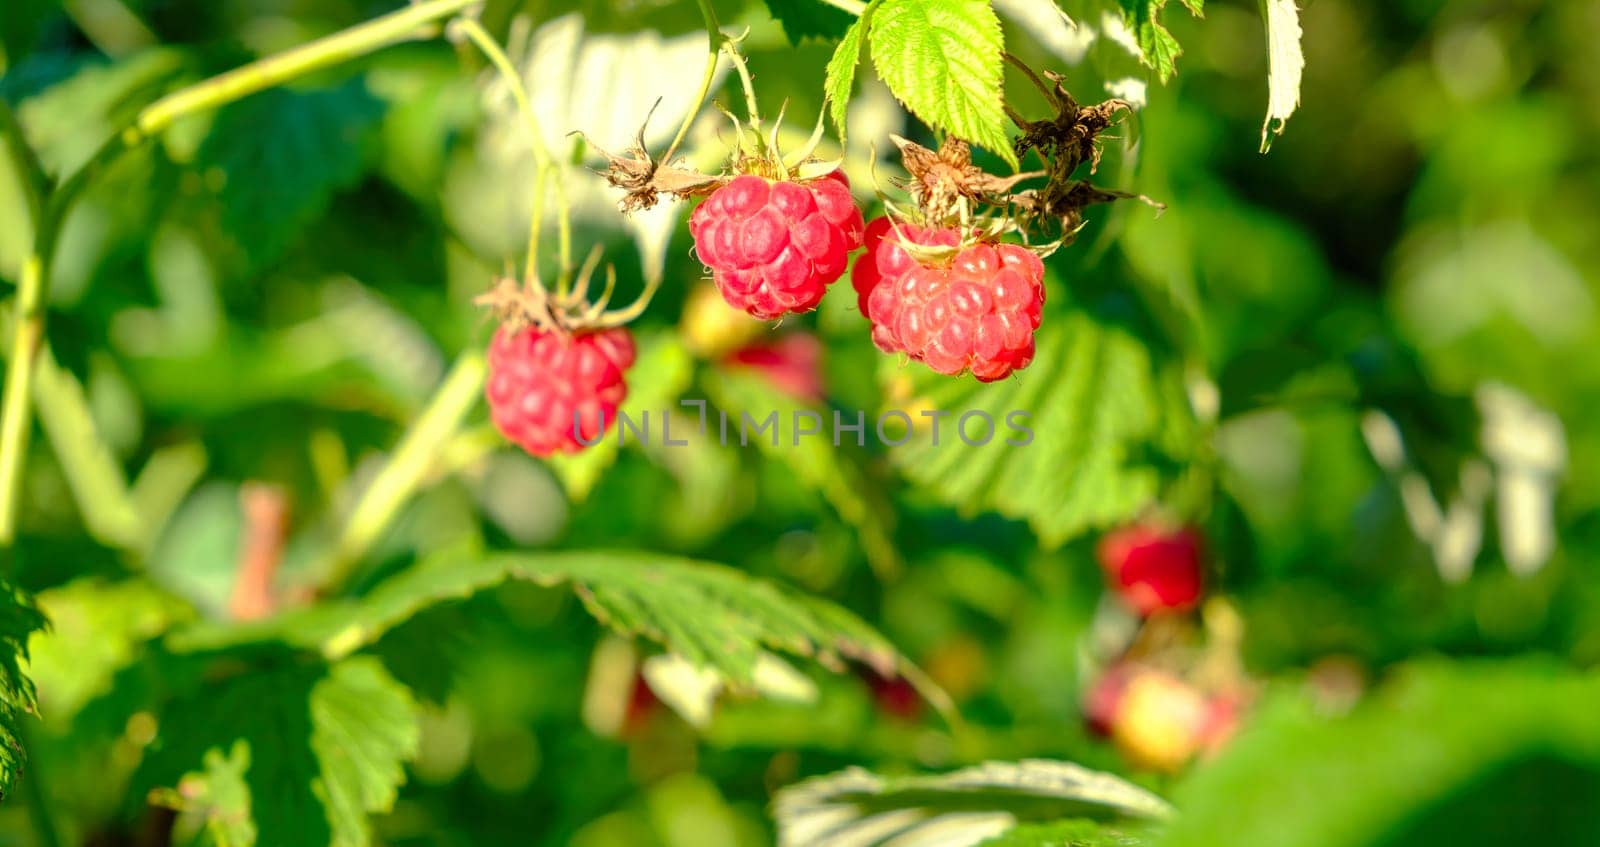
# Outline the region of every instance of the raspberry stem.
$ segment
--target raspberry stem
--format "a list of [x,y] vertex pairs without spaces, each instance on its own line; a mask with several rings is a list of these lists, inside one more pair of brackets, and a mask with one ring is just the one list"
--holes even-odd
[[558,249],[561,268],[557,286],[559,295],[566,295],[572,276],[570,213],[563,180],[554,172],[555,164],[544,142],[544,136],[519,72],[499,44],[474,17],[462,16],[452,21],[451,28],[471,41],[495,68],[507,86],[520,112],[528,132],[537,170],[534,210],[530,218],[530,229],[525,278],[530,281],[538,278],[537,249],[541,229],[545,182],[553,173],[558,210]]
[[714,9],[708,0],[699,0],[699,6],[703,16],[708,37],[708,54],[698,93],[691,108],[685,116],[678,130],[661,159],[665,163],[670,163],[673,156],[685,138],[709,92],[721,57],[722,46],[729,39],[721,30],[719,21]]

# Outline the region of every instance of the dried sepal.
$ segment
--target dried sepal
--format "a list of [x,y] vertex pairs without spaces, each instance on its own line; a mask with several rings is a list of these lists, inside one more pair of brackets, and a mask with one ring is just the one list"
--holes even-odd
[[903,185],[930,218],[945,218],[957,213],[961,205],[970,208],[979,204],[1003,204],[1010,191],[1023,180],[1045,176],[1044,172],[1028,172],[1006,177],[992,175],[973,164],[967,143],[953,136],[946,139],[936,152],[899,136],[890,136],[901,152],[904,166],[910,177]]

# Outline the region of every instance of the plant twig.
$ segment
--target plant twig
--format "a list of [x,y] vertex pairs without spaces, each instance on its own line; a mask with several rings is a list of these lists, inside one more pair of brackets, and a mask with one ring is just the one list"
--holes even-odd
[[720,61],[722,48],[728,38],[721,30],[720,23],[714,9],[708,0],[698,0],[705,24],[708,38],[708,53],[698,92],[690,108],[687,112],[678,130],[661,159],[662,163],[669,163],[686,136],[708,95]]
[[425,479],[445,448],[455,437],[463,420],[478,399],[486,375],[486,364],[482,352],[471,351],[462,354],[435,393],[421,416],[415,420],[384,467],[365,488],[344,526],[330,560],[322,574],[322,594],[331,596],[343,590],[360,562]]
[[544,185],[548,176],[553,176],[558,207],[558,249],[561,270],[557,285],[559,294],[565,295],[572,276],[570,214],[563,181],[555,169],[555,162],[545,145],[543,133],[520,73],[501,47],[476,19],[464,16],[452,22],[451,27],[472,42],[494,66],[508,88],[526,126],[538,174],[534,213],[531,219],[525,281],[537,280],[537,245],[540,235]]

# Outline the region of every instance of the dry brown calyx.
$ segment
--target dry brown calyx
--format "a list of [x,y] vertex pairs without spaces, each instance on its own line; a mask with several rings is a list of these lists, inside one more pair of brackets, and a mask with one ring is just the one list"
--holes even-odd
[[590,143],[608,162],[608,166],[599,172],[609,184],[624,191],[623,196],[618,202],[619,209],[625,213],[651,208],[658,203],[662,193],[680,199],[710,193],[725,181],[724,176],[701,173],[685,166],[682,159],[672,162],[657,161],[644,147],[641,139],[619,156]]
[[1021,70],[1042,93],[1055,112],[1053,116],[1035,121],[1026,120],[1007,105],[1007,114],[1023,133],[1013,144],[1019,158],[1033,150],[1046,164],[1046,183],[1042,187],[1014,193],[1008,198],[1019,212],[1026,228],[1035,229],[1048,225],[1057,226],[1062,239],[1069,239],[1083,224],[1083,209],[1090,205],[1122,199],[1137,199],[1161,210],[1166,206],[1143,195],[1098,187],[1085,180],[1074,179],[1073,175],[1084,162],[1088,162],[1091,175],[1097,169],[1101,156],[1100,138],[1105,131],[1115,124],[1119,114],[1131,110],[1131,104],[1119,99],[1110,99],[1094,105],[1081,105],[1066,88],[1063,75],[1048,71],[1037,73],[1009,54],[1005,58]]
[[675,150],[669,149],[662,160],[658,160],[649,152],[645,143],[645,131],[659,101],[646,116],[631,146],[618,156],[593,143],[581,132],[575,132],[608,161],[607,167],[599,172],[611,186],[621,189],[624,193],[617,206],[624,213],[653,208],[664,193],[680,199],[711,192],[726,180],[723,176],[700,173],[684,165],[684,160],[667,161]]
[[973,164],[969,144],[956,137],[948,137],[936,152],[899,136],[890,136],[901,152],[903,163],[910,177],[903,185],[929,219],[936,220],[958,217],[975,207],[1004,205],[1012,189],[1022,181],[1046,175],[1041,170],[1003,177],[990,174]]
[[474,305],[484,308],[493,318],[513,332],[532,326],[544,331],[566,333],[622,325],[635,317],[652,292],[648,290],[635,305],[621,310],[607,311],[616,283],[615,267],[606,265],[604,289],[594,301],[589,301],[590,282],[598,268],[603,249],[596,244],[577,272],[570,289],[564,284],[551,291],[537,279],[519,281],[508,275],[497,278],[488,290],[473,299]]

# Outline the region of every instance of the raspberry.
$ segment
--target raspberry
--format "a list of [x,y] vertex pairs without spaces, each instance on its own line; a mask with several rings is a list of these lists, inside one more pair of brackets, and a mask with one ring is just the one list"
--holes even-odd
[[621,328],[572,334],[529,327],[514,331],[504,326],[495,334],[488,353],[489,373],[486,391],[493,421],[502,434],[535,456],[549,456],[559,452],[576,452],[585,446],[578,436],[591,443],[603,435],[628,391],[624,375],[635,359],[635,346],[630,332]]
[[1145,616],[1162,611],[1179,611],[1193,607],[1201,597],[1203,589],[1202,546],[1198,533],[1189,529],[1170,531],[1154,526],[1141,524],[1123,528],[1104,537],[1098,549],[1098,557],[1111,585],[1136,612]]
[[821,403],[825,396],[825,389],[822,368],[822,344],[815,336],[808,333],[797,332],[787,334],[774,341],[751,344],[739,349],[724,360],[730,365],[754,369],[771,385],[783,392],[813,405]]
[[959,234],[953,229],[927,228],[908,223],[901,223],[898,227],[899,238],[890,237],[894,223],[887,217],[879,217],[867,224],[864,233],[865,252],[851,270],[852,284],[858,294],[858,304],[863,315],[870,317],[868,306],[871,293],[884,279],[897,279],[918,263],[900,247],[901,239],[928,246],[955,246],[959,241]]
[[[886,218],[872,223],[876,239],[869,247],[870,267],[859,261],[852,279],[873,328],[873,341],[886,352],[903,352],[943,374],[956,375],[969,370],[981,381],[993,382],[1029,365],[1035,352],[1033,334],[1040,324],[1044,299],[1043,264],[1036,255],[1019,245],[980,243],[961,250],[945,264],[921,264],[898,244]],[[899,231],[912,243],[955,247],[960,237],[954,229],[929,229],[900,224]]]
[[1211,716],[1211,704],[1202,692],[1178,677],[1160,670],[1141,668],[1130,673],[1118,699],[1112,720],[1111,733],[1113,741],[1123,754],[1139,766],[1167,772],[1176,772],[1199,751],[1205,742],[1205,731]]
[[715,283],[727,303],[756,317],[770,320],[788,313],[802,313],[815,309],[826,290],[845,270],[850,252],[861,245],[864,227],[862,216],[851,197],[846,178],[837,170],[824,177],[803,183],[742,174],[712,193],[691,215],[690,228],[698,257],[712,270]]
[[857,675],[866,682],[877,710],[882,714],[903,721],[914,721],[921,716],[923,708],[921,696],[909,681],[897,675],[884,676],[870,669],[863,668],[858,670]]
[[1100,737],[1110,739],[1129,759],[1143,767],[1172,772],[1178,770],[1196,754],[1212,755],[1222,748],[1236,731],[1248,701],[1242,690],[1210,694],[1172,673],[1147,664],[1124,660],[1107,669],[1093,682],[1084,707],[1090,731]]

